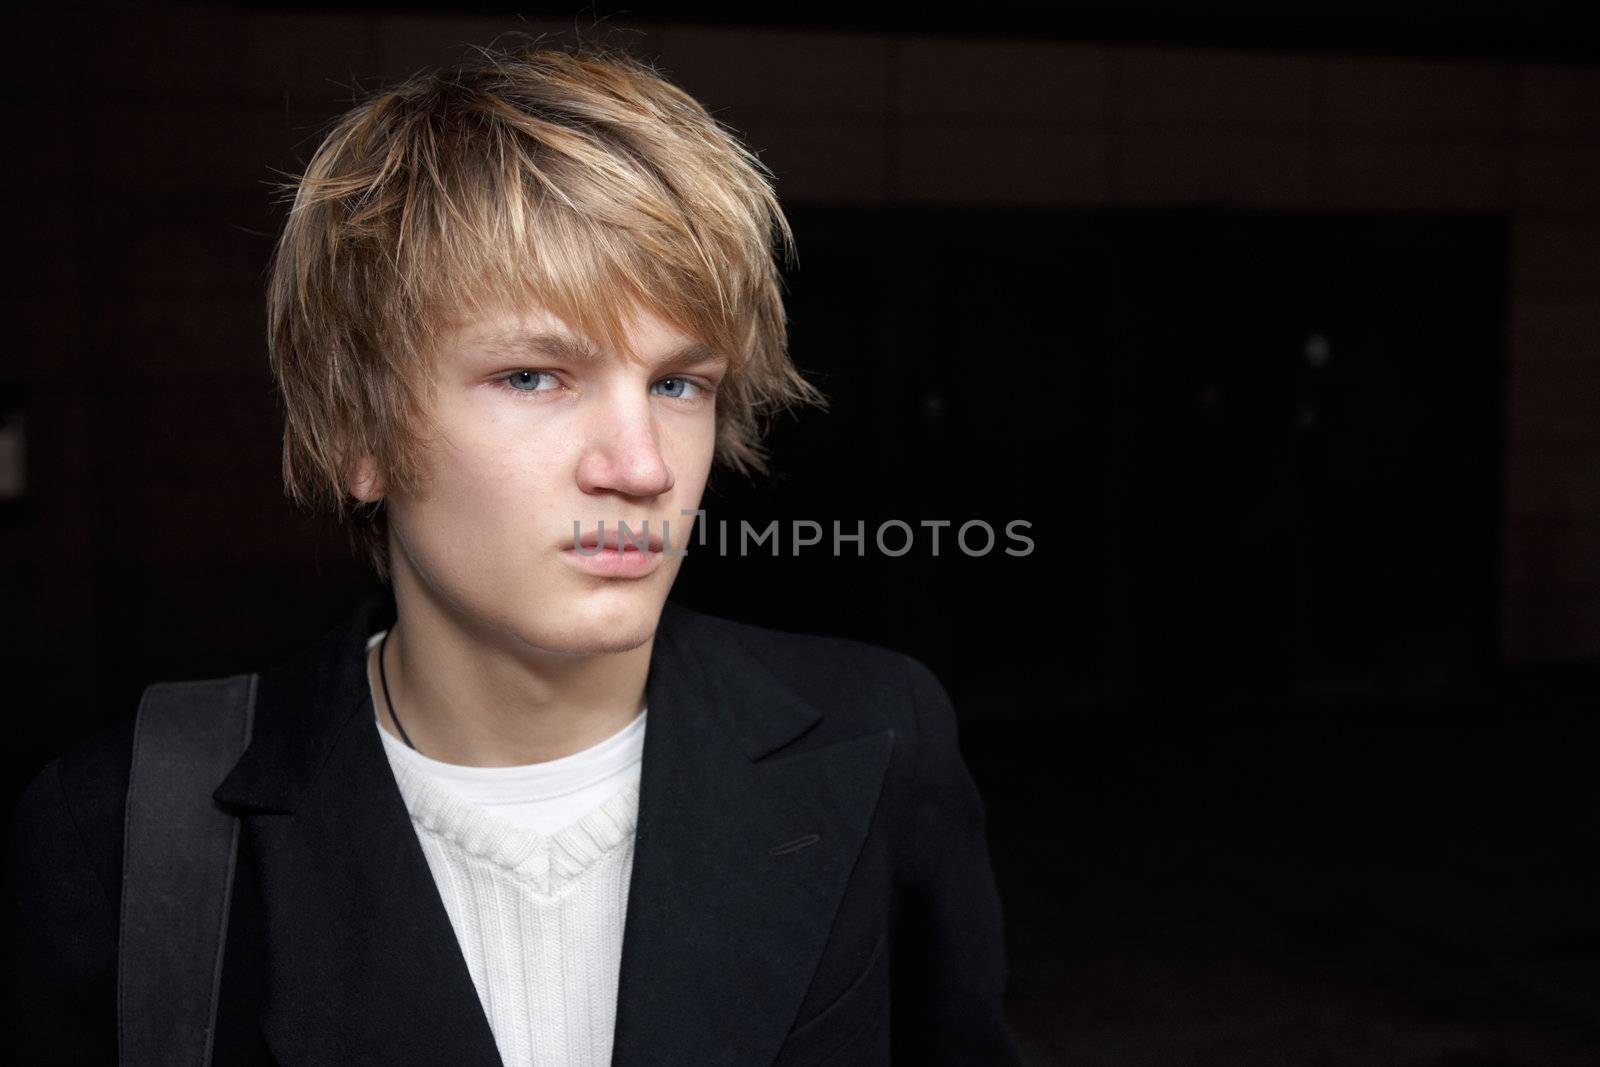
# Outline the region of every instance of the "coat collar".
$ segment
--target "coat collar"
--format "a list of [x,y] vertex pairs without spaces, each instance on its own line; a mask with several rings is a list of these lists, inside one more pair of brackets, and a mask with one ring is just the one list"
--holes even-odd
[[[262,675],[253,738],[239,761],[213,795],[219,801],[244,810],[290,814],[323,768],[336,741],[356,718],[365,724],[373,715],[364,657],[369,636],[394,624],[398,613],[391,589],[383,589],[367,595],[353,612],[306,650]],[[778,679],[745,646],[718,641],[713,648],[697,648],[706,628],[727,624],[669,600],[664,603],[647,683],[647,706],[655,706],[657,691],[681,692],[686,685],[711,685],[725,698],[715,706],[720,719],[716,726],[737,736],[746,755],[754,761],[770,754],[811,729],[821,713]],[[718,657],[722,669],[709,678],[700,673],[700,652]],[[744,700],[759,693],[762,703],[760,715],[734,714]]]
[[[615,1065],[772,1060],[802,1002],[875,807],[894,739],[889,730],[811,745],[825,712],[768,666],[781,637],[666,602],[645,687],[650,715],[644,739],[634,860],[624,930],[613,1057]],[[244,830],[262,893],[266,938],[267,999],[262,1029],[284,1064],[408,1062],[427,1049],[463,1064],[498,1064],[495,1042],[376,731],[364,660],[366,637],[395,621],[392,593],[371,595],[342,623],[294,659],[261,674],[252,742],[213,796],[245,816]]]

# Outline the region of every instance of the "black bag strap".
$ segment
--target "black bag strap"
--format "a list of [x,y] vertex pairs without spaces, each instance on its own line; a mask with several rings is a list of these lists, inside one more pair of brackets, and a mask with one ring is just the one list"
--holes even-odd
[[145,690],[137,713],[126,811],[117,988],[120,1063],[204,1067],[210,1063],[239,833],[239,818],[219,805],[211,795],[241,755],[251,736],[258,675],[246,674],[220,679],[152,684]]

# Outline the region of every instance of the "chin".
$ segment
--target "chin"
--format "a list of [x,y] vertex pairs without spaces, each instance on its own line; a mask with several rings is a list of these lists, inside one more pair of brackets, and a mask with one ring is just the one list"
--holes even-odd
[[544,624],[532,629],[541,635],[533,643],[554,651],[575,655],[590,655],[628,652],[649,641],[655,633],[662,609],[659,599],[652,597],[623,597],[619,598],[598,598],[568,605],[566,609],[545,616]]

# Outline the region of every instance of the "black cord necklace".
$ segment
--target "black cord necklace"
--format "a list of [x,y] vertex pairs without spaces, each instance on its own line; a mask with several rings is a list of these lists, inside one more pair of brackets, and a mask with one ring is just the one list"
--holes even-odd
[[416,751],[416,747],[411,741],[395,713],[387,682],[384,661],[384,654],[390,631],[386,630],[384,636],[380,642],[380,675],[386,703],[391,716],[403,739],[409,747]]

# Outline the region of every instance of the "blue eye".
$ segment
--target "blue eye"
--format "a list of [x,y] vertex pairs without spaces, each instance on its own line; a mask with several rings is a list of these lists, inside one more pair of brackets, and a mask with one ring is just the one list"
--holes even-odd
[[523,370],[508,375],[503,381],[515,391],[528,392],[547,391],[536,389],[537,383],[541,377],[551,377],[547,372]]
[[[520,370],[500,377],[496,382],[500,387],[527,395],[555,391],[561,387],[561,383],[554,373],[540,370]],[[652,393],[691,404],[696,404],[709,400],[714,390],[690,378],[679,376],[671,376],[657,381],[651,388]],[[541,379],[549,379],[551,385],[540,388]]]
[[[658,385],[666,383],[675,383],[680,386],[684,386],[693,389],[700,388],[697,384],[685,378],[677,377],[668,377],[657,383]],[[687,399],[681,391],[665,394],[676,399]]]

